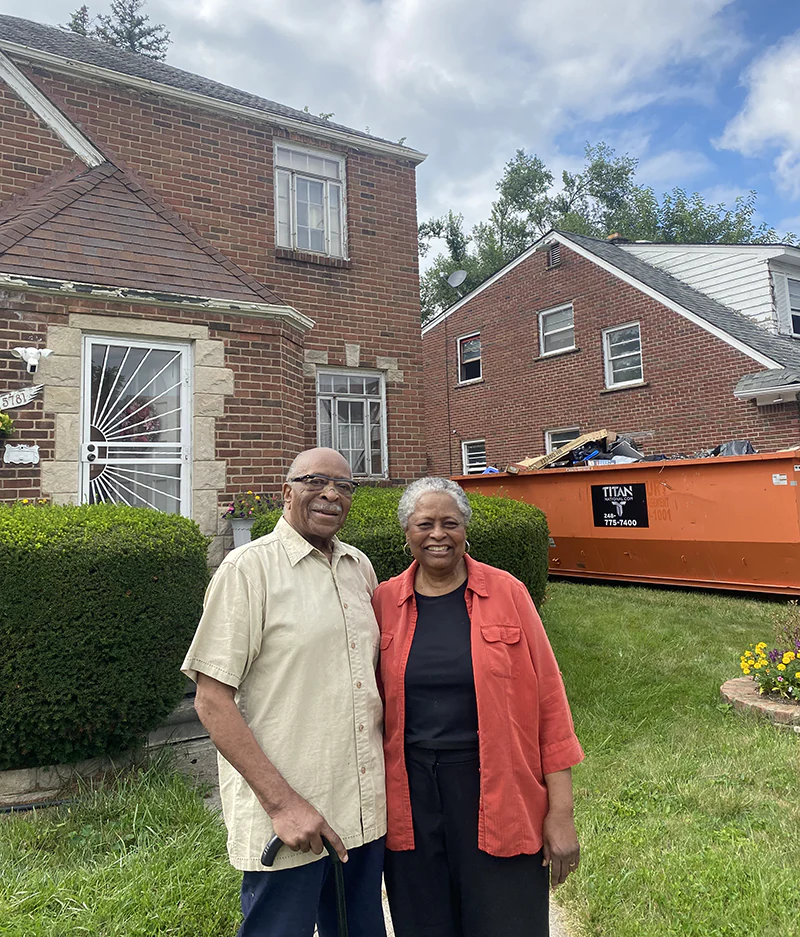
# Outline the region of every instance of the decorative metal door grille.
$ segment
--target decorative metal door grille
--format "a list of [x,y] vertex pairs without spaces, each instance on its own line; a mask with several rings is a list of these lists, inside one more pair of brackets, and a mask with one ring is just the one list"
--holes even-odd
[[109,502],[151,507],[169,513],[190,514],[189,473],[191,465],[189,419],[190,381],[189,348],[185,346],[87,337],[85,341],[81,462],[81,499],[90,503]]

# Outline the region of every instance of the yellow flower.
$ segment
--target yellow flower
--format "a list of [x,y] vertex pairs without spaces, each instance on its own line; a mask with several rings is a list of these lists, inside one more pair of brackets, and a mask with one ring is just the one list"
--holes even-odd
[[796,679],[800,680],[800,671],[799,671],[795,673],[795,677]]
[[27,504],[29,503],[29,499],[25,498],[26,499],[22,499],[21,503],[23,504]]
[[785,671],[787,669],[786,668],[785,664],[781,663],[777,665],[777,669],[781,671]]
[[783,656],[783,662],[788,663],[795,659],[796,656],[794,652],[790,651],[786,651]]
[[743,666],[742,669],[744,675],[750,675],[751,672],[749,668]]
[[760,642],[760,643],[756,645],[756,650],[760,652],[761,651],[767,647],[767,646],[766,642]]

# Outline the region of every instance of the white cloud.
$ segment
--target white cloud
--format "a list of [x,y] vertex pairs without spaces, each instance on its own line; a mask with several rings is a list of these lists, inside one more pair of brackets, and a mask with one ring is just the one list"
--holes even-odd
[[[334,0],[200,0],[149,0],[147,10],[153,23],[165,22],[173,36],[167,62],[300,109],[307,104],[312,112],[334,112],[334,121],[390,139],[406,138],[408,144],[430,154],[418,172],[420,217],[450,209],[463,212],[468,226],[486,216],[503,165],[519,146],[538,154],[558,173],[563,165],[581,164],[581,141],[607,139],[601,127],[631,120],[651,105],[707,102],[713,95],[718,75],[745,47],[730,0],[621,0],[609,5],[593,0]],[[4,12],[52,23],[65,19],[63,0],[3,0]],[[678,171],[681,158],[688,172],[703,172],[697,156],[672,154],[649,156],[654,177]],[[560,152],[558,140],[575,139],[577,152]],[[87,0],[92,13],[105,10],[108,0]]]
[[640,161],[637,171],[637,182],[658,188],[662,187],[671,188],[675,186],[691,187],[693,180],[707,175],[714,170],[714,163],[702,152],[691,150],[669,149],[648,157]]
[[769,148],[778,148],[779,152],[774,163],[775,173],[779,186],[794,198],[800,197],[800,31],[770,48],[749,67],[742,81],[748,88],[748,95],[740,112],[729,122],[718,143],[720,147],[737,151],[747,156],[757,156]]

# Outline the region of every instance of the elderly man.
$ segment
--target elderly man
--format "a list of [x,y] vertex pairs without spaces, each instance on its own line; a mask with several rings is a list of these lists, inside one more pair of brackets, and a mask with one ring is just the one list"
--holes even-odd
[[[326,837],[343,859],[350,937],[381,937],[385,934],[381,903],[381,878],[385,830],[385,792],[381,733],[382,709],[375,677],[379,632],[369,599],[378,582],[368,557],[335,537],[347,516],[355,486],[347,461],[333,449],[317,448],[298,454],[283,486],[284,514],[272,533],[230,553],[208,587],[203,614],[182,670],[197,683],[196,709],[219,752],[220,787],[231,863],[243,873],[241,901],[244,918],[238,937],[311,937],[316,922],[322,937],[336,934],[335,880],[320,837]],[[286,843],[270,872],[260,864],[261,852],[274,831]]]

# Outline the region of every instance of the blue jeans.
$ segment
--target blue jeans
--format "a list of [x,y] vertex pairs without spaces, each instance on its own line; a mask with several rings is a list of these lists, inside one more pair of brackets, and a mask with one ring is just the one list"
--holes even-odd
[[[241,893],[241,905],[244,919],[236,937],[312,937],[316,923],[320,937],[337,937],[336,895],[332,862],[327,853],[323,859],[299,867],[269,872],[244,872]],[[343,866],[349,933],[350,937],[385,937],[381,890],[385,839],[381,838],[363,846],[348,850],[348,861]]]

